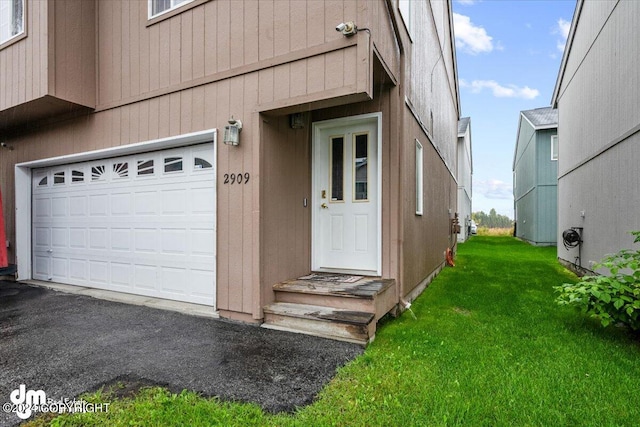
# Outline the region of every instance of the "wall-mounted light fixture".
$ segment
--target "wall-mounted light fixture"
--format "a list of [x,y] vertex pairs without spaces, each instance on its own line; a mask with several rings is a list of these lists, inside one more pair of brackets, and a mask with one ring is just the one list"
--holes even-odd
[[242,129],[242,122],[233,118],[231,115],[231,119],[228,122],[229,124],[225,126],[223,140],[224,144],[229,145],[237,146],[240,142],[240,133]]
[[0,147],[7,149],[10,151],[14,150],[13,149],[13,147],[8,145],[4,142],[2,142],[1,144],[0,142]]

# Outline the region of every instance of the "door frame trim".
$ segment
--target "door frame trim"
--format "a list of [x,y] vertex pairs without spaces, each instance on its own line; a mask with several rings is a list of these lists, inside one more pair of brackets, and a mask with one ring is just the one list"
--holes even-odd
[[[15,165],[15,209],[17,278],[19,281],[32,280],[32,169],[101,159],[111,157],[117,157],[141,153],[204,143],[212,142],[214,154],[213,158],[215,171],[214,180],[217,180],[217,129],[211,129],[202,131],[170,137],[103,149],[19,163]],[[214,239],[217,239],[217,194],[214,198]],[[217,277],[214,281],[214,311],[216,308]],[[218,255],[214,252],[214,257],[216,260]],[[214,240],[214,251],[217,245]]]
[[[376,228],[377,234],[376,239],[377,247],[375,276],[382,276],[382,163],[382,112],[376,112],[315,122],[312,123],[311,169],[312,171],[312,180],[311,187],[313,192],[315,192],[317,181],[315,169],[315,146],[320,136],[320,132],[328,128],[339,126],[347,126],[367,122],[375,122],[377,135],[377,174],[376,205],[377,223]],[[317,227],[317,209],[315,209],[315,202],[316,198],[312,192],[311,202],[312,211],[311,212],[312,231],[311,240],[311,270],[316,272],[319,268],[317,264],[317,250],[314,238],[318,232]],[[368,274],[372,273],[368,271],[365,272],[354,269],[355,270],[334,270],[334,272],[341,272],[355,274]],[[326,268],[321,271],[328,271]]]

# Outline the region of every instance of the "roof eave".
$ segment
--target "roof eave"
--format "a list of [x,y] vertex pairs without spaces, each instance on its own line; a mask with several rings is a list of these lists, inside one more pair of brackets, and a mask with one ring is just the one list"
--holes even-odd
[[551,101],[551,105],[553,108],[557,108],[559,93],[566,67],[568,59],[573,42],[577,25],[581,12],[584,0],[577,0],[576,8],[575,8],[567,41],[564,49],[563,56],[559,70]]

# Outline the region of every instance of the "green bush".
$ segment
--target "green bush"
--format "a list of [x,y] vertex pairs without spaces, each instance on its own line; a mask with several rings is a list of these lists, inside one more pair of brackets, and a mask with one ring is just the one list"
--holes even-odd
[[[553,288],[560,294],[556,300],[558,304],[576,306],[586,313],[598,318],[605,327],[611,324],[622,323],[635,330],[640,330],[640,250],[622,249],[618,253],[605,256],[600,262],[594,265],[594,270],[603,269],[609,270],[609,274],[584,276],[578,283],[567,283]],[[635,236],[634,243],[640,243],[640,231],[635,231],[630,233]]]

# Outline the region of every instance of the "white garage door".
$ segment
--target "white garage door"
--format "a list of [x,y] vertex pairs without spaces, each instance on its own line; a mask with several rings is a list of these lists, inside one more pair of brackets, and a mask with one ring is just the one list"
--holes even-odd
[[35,279],[215,306],[215,171],[213,143],[180,148],[32,170],[33,275]]

